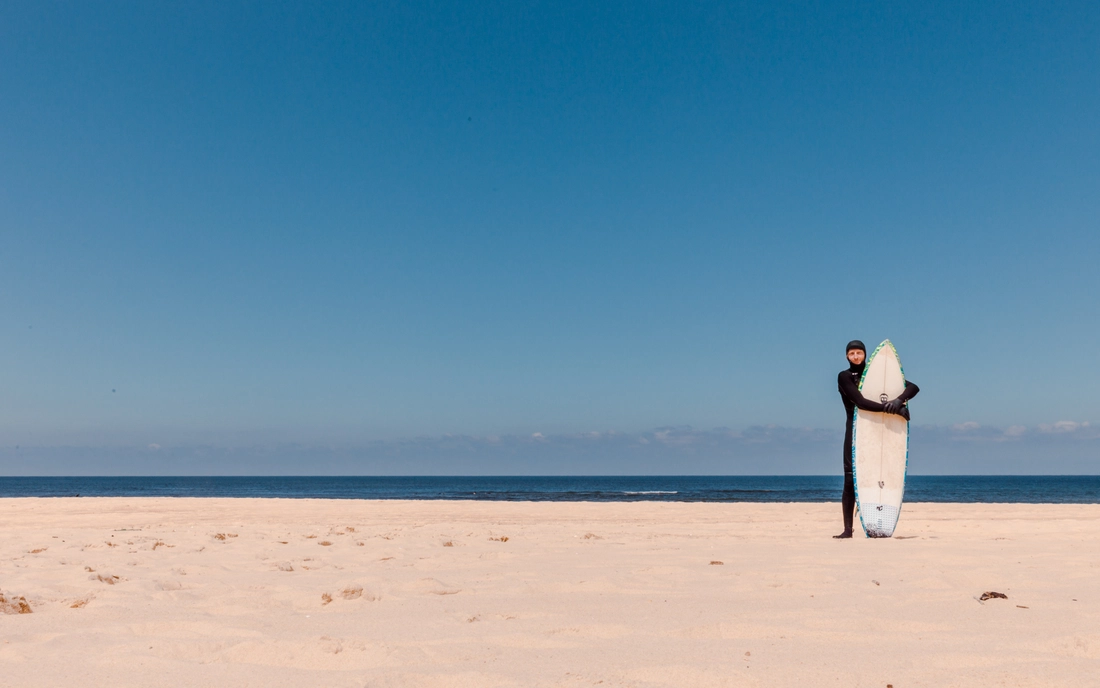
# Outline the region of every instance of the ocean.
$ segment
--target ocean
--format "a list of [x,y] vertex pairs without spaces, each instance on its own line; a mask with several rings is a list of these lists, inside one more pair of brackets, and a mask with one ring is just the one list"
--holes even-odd
[[[563,476],[361,477],[282,476],[274,477],[0,477],[0,497],[207,497],[528,501],[800,502],[839,502],[842,484],[841,476]],[[905,498],[908,502],[1016,503],[1100,503],[1100,476],[908,476]]]

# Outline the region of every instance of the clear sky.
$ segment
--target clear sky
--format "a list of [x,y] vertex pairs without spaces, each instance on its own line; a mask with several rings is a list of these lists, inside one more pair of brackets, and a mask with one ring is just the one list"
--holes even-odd
[[826,473],[838,471],[843,413],[834,382],[849,338],[895,341],[908,375],[923,388],[914,405],[914,472],[1096,473],[1100,462],[1100,9],[1096,2],[566,3],[5,2],[0,17],[0,473]]

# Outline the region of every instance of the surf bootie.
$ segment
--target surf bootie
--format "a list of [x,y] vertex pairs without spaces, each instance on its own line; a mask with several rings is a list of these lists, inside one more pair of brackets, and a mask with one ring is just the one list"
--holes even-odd
[[846,530],[840,534],[832,536],[835,539],[849,539],[853,537],[853,532],[850,530]]

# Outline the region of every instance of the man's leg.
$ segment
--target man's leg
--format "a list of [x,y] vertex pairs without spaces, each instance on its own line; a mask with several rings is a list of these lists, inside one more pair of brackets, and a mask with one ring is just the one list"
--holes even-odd
[[853,532],[853,527],[855,503],[855,496],[853,475],[851,471],[846,471],[842,499],[842,503],[844,526],[844,532],[849,538]]
[[853,535],[853,527],[855,503],[855,496],[851,454],[851,445],[845,446],[844,469],[844,484],[842,496],[842,512],[843,516],[844,530],[841,534],[834,536],[836,538],[851,538]]

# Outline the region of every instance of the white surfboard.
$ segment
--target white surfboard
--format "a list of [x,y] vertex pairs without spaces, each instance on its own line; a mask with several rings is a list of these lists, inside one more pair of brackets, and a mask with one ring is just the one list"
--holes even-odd
[[[899,415],[865,411],[856,408],[853,431],[853,467],[856,496],[861,522],[867,537],[891,537],[895,529],[902,505],[908,458],[908,421]],[[905,387],[904,373],[895,348],[889,340],[885,340],[869,355],[859,387],[864,398],[885,403],[901,394]]]

